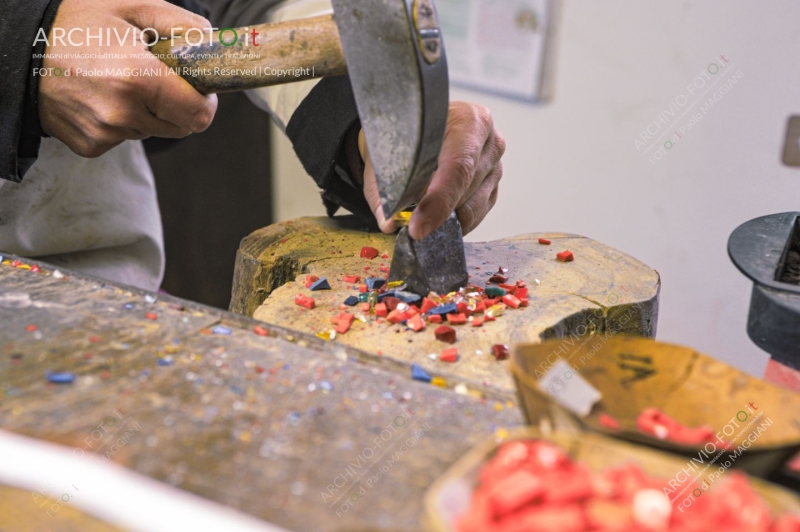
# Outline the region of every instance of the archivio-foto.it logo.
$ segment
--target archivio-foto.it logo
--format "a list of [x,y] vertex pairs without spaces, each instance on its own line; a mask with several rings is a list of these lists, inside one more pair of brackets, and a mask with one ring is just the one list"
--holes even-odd
[[161,41],[170,39],[173,44],[177,38],[190,46],[196,46],[215,43],[214,36],[218,29],[217,40],[223,47],[240,46],[259,46],[257,39],[259,32],[255,29],[243,28],[241,32],[233,28],[209,28],[205,29],[191,28],[185,30],[179,27],[171,30],[169,37],[161,36],[157,30],[153,28],[136,29],[128,28],[121,35],[118,28],[73,28],[68,31],[63,28],[53,27],[49,37],[44,29],[40,27],[33,44],[33,48],[42,42],[47,46],[55,45],[76,47],[87,46],[107,47],[144,44],[148,46],[152,46]]

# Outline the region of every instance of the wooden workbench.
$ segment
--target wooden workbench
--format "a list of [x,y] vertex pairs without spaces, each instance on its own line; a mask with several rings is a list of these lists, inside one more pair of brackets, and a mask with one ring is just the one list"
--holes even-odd
[[[270,326],[268,337],[254,333],[257,321],[165,296],[159,296],[68,273],[59,279],[46,264],[39,273],[29,270],[30,260],[10,265],[7,257],[0,267],[0,423],[2,429],[78,448],[109,413],[121,408],[142,428],[111,460],[140,473],[291,529],[305,531],[418,530],[422,496],[427,486],[464,452],[499,429],[522,423],[512,395],[487,389],[485,399],[462,395],[411,379],[406,365],[308,335]],[[428,427],[408,451],[390,464],[386,474],[338,516],[336,510],[389,460],[393,453],[379,454],[374,440],[401,415],[416,428]],[[0,522],[0,530],[36,530],[43,510],[11,487],[0,487]],[[365,467],[369,473],[323,501],[322,492],[361,455],[374,454]],[[81,525],[82,514],[66,512],[46,519],[48,530],[108,530],[100,525]],[[48,383],[47,372],[71,372],[77,376],[72,384]]]

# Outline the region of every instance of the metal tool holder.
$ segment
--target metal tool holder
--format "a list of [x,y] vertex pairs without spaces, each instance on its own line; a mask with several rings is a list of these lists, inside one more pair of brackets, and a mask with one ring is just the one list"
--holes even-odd
[[739,226],[730,236],[728,250],[733,263],[748,277],[754,281],[747,327],[748,334],[753,342],[767,352],[777,361],[796,370],[800,370],[800,276],[795,268],[800,268],[797,257],[800,253],[800,212],[788,212],[756,218]]
[[[747,332],[752,341],[771,355],[774,360],[796,370],[800,370],[800,212],[789,212],[760,217],[742,224],[731,234],[728,245],[728,252],[733,262],[739,270],[754,281],[748,318]],[[772,476],[770,480],[800,492],[800,475],[787,469]]]

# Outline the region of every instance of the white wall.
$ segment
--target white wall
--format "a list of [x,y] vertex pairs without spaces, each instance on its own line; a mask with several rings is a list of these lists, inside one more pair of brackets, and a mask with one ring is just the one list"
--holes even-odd
[[[727,238],[737,225],[757,216],[800,209],[800,169],[786,168],[779,162],[787,116],[800,113],[800,30],[800,1],[788,0],[755,3],[750,0],[678,1],[605,0],[601,2],[564,0],[558,22],[554,100],[539,107],[454,88],[451,98],[477,101],[491,108],[508,145],[500,197],[497,207],[468,239],[481,241],[534,231],[564,231],[586,235],[633,255],[662,273],[662,289],[658,339],[691,346],[753,373],[761,373],[768,357],[747,338],[745,327],[751,285],[731,264],[726,252]],[[638,153],[633,140],[695,80],[722,53],[743,76],[655,166]],[[276,214],[282,219],[323,212],[313,187],[296,185],[306,179],[283,138],[276,147]],[[684,126],[688,116],[674,123]]]
[[272,167],[273,183],[273,212],[275,221],[282,221],[304,216],[322,216],[326,214],[318,191],[311,178],[305,171],[295,154],[289,141],[280,129],[273,123],[271,127],[271,136],[273,159]]

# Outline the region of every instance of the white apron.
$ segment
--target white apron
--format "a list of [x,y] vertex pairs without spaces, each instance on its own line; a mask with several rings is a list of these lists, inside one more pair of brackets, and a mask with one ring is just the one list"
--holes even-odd
[[154,180],[141,141],[127,141],[97,159],[85,159],[75,154],[57,139],[45,138],[42,142],[39,158],[20,184],[0,180],[0,251],[43,260],[62,267],[149,290],[159,289],[164,268],[163,236]]

